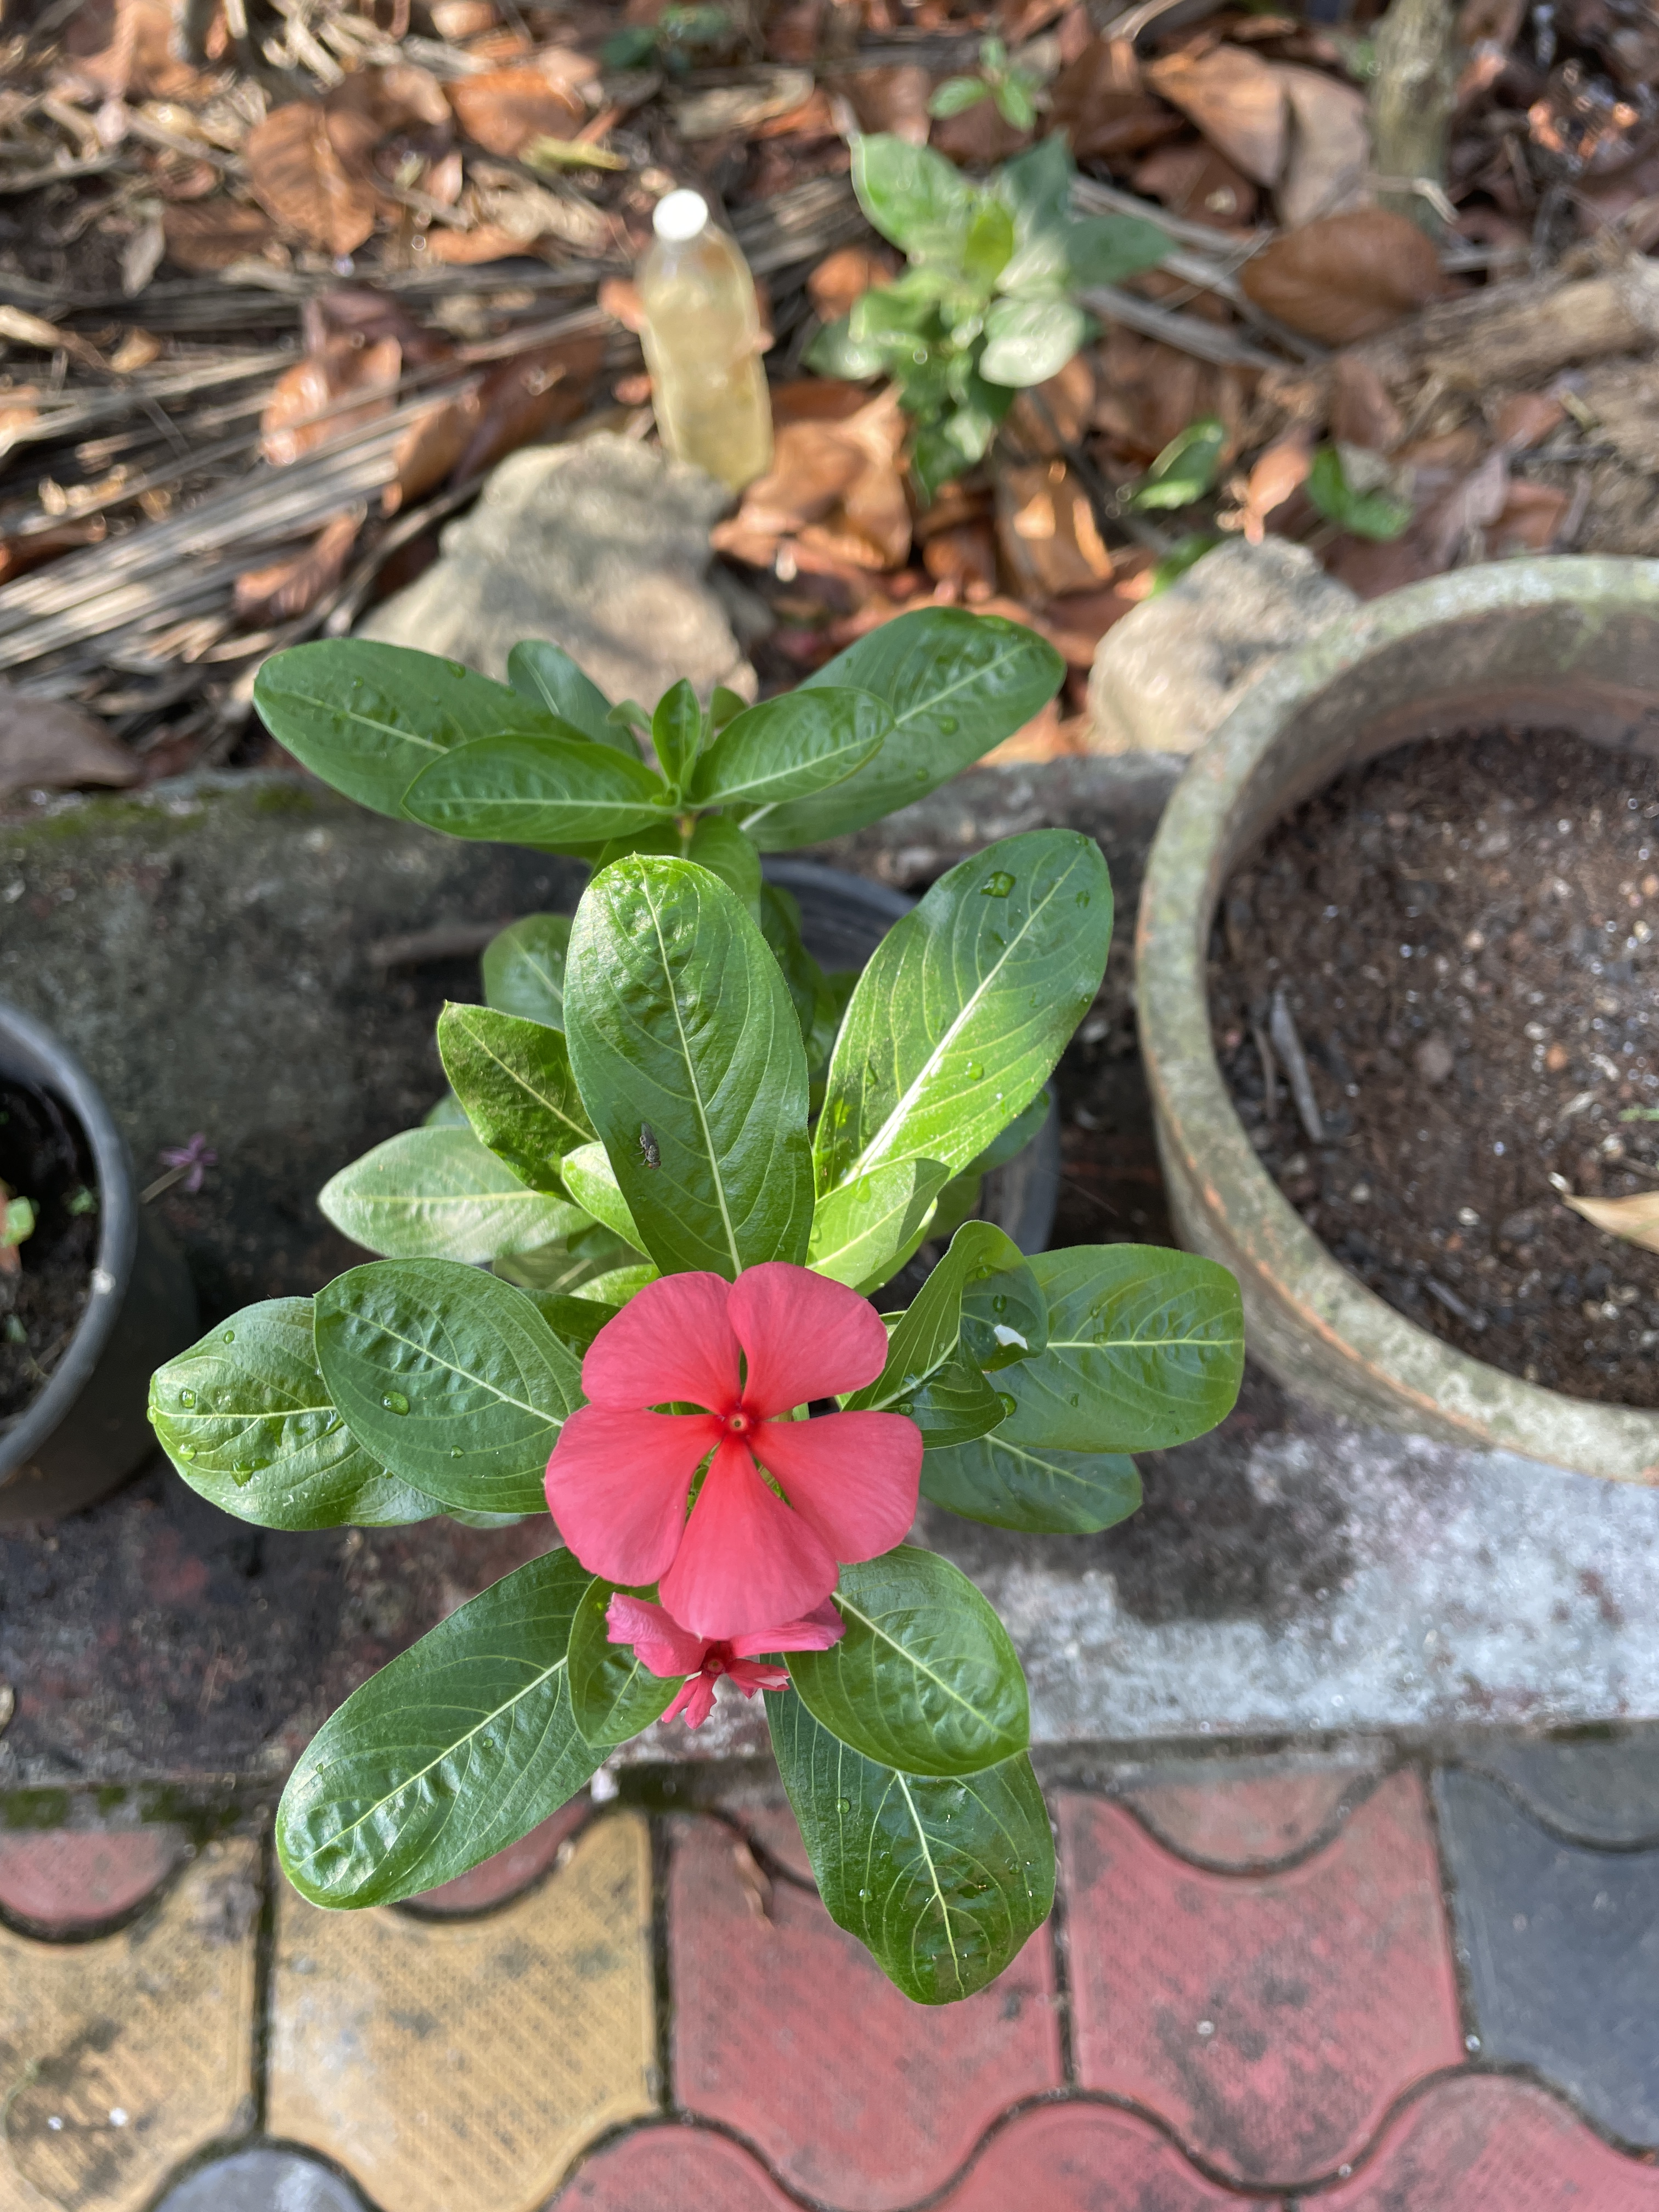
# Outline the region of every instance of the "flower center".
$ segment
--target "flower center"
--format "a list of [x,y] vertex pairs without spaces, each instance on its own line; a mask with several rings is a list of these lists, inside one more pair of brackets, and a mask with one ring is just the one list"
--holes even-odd
[[737,1437],[743,1437],[751,1432],[758,1425],[755,1416],[740,1405],[726,1416],[726,1425],[728,1434]]

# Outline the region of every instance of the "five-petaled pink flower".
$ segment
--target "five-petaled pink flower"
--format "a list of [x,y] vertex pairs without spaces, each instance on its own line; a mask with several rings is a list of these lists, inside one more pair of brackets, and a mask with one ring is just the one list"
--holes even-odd
[[[747,1270],[732,1284],[713,1273],[685,1273],[649,1283],[597,1334],[584,1359],[581,1380],[589,1401],[568,1417],[547,1468],[547,1502],[572,1553],[592,1572],[631,1587],[655,1583],[670,1615],[699,1639],[745,1638],[806,1614],[836,1588],[838,1562],[864,1561],[892,1547],[905,1535],[915,1512],[922,1448],[921,1432],[908,1418],[875,1411],[849,1411],[795,1421],[794,1407],[873,1382],[886,1361],[886,1331],[875,1310],[853,1291],[799,1266],[770,1261]],[[688,1517],[686,1504],[693,1477],[713,1455]],[[672,1402],[707,1409],[690,1414],[648,1410]]]
[[609,1641],[632,1646],[641,1664],[659,1678],[688,1677],[661,1717],[665,1723],[682,1715],[690,1728],[701,1726],[714,1705],[717,1680],[726,1674],[747,1698],[761,1690],[779,1691],[789,1686],[790,1676],[785,1666],[757,1664],[758,1655],[781,1650],[825,1650],[842,1636],[845,1627],[833,1603],[827,1600],[809,1616],[750,1634],[718,1640],[699,1638],[683,1627],[660,1606],[619,1591],[611,1596],[606,1614]]

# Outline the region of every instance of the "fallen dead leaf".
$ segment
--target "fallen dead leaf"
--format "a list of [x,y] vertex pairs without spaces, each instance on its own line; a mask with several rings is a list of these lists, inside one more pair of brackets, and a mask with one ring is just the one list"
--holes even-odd
[[770,391],[775,425],[799,422],[845,421],[869,404],[870,394],[865,386],[848,380],[826,377],[811,376],[775,384]]
[[139,781],[143,771],[136,757],[112,736],[102,722],[68,702],[31,696],[0,680],[0,793],[33,787],[65,788],[84,784],[123,787]]
[[135,326],[128,331],[109,358],[109,368],[118,375],[131,374],[152,364],[160,356],[162,349],[160,338],[145,330]]
[[196,203],[167,204],[162,217],[167,258],[190,273],[216,273],[258,254],[276,240],[276,228],[264,209],[244,205],[225,198]]
[[1500,407],[1493,427],[1499,443],[1512,453],[1531,449],[1565,420],[1565,410],[1559,399],[1547,392],[1521,392],[1511,395]]
[[1504,509],[1509,494],[1508,453],[1498,446],[1428,514],[1421,517],[1415,534],[1420,536],[1431,574],[1449,566],[1471,538],[1496,522]]
[[602,280],[598,290],[598,303],[602,311],[635,335],[642,330],[646,319],[642,302],[637,288],[631,279],[610,276]]
[[1245,49],[1223,43],[1202,52],[1176,52],[1147,65],[1144,75],[1150,88],[1188,117],[1211,144],[1252,181],[1263,185],[1275,185],[1283,171],[1285,159],[1288,112],[1285,88],[1274,69]]
[[769,58],[778,63],[810,65],[816,58],[821,27],[829,0],[794,0],[772,14],[766,33],[766,50]]
[[957,164],[976,167],[998,164],[1031,143],[1032,131],[1010,124],[989,95],[957,112],[932,120],[931,144]]
[[845,314],[871,288],[890,281],[898,270],[896,258],[882,249],[857,245],[837,249],[818,263],[806,280],[807,294],[821,321],[830,322]]
[[1088,717],[1081,715],[1066,716],[1060,699],[1052,699],[1026,724],[983,757],[983,764],[1006,765],[1021,762],[1033,763],[1081,755],[1087,750]]
[[1054,377],[1018,394],[1000,434],[1004,442],[1019,453],[1035,458],[1062,454],[1065,448],[1079,446],[1092,423],[1097,399],[1097,382],[1094,364],[1088,349],[1080,349]]
[[3,456],[39,419],[39,410],[33,403],[40,396],[37,387],[21,384],[0,392],[0,458]]
[[767,474],[750,485],[744,493],[739,516],[745,532],[782,537],[791,535],[826,514],[863,471],[866,457],[851,440],[838,434],[839,427],[819,422],[786,422],[775,428],[773,464]]
[[1563,1202],[1598,1228],[1647,1250],[1659,1251],[1659,1191],[1647,1191],[1620,1199],[1607,1200],[1583,1198],[1563,1192]]
[[395,477],[381,494],[382,513],[390,515],[411,504],[444,482],[452,473],[477,434],[480,418],[479,387],[476,383],[463,393],[435,402],[410,424],[394,450]]
[[526,242],[515,234],[492,225],[477,224],[467,231],[438,227],[427,234],[427,256],[430,260],[446,265],[471,266],[525,254]]
[[276,222],[309,244],[341,258],[354,253],[373,234],[377,210],[376,193],[368,178],[348,167],[335,146],[321,103],[301,100],[276,108],[249,133],[246,151],[251,184],[257,198]]
[[930,534],[922,548],[923,566],[938,584],[952,586],[958,599],[969,605],[980,604],[994,594],[997,587],[997,554],[995,530],[988,520],[977,520],[951,526]]
[[538,67],[522,67],[483,72],[453,82],[447,93],[464,133],[477,145],[497,156],[514,158],[537,137],[573,138],[586,118],[586,103],[567,83],[556,81]]
[[1358,355],[1343,351],[1333,362],[1329,425],[1334,441],[1381,453],[1389,453],[1404,434],[1404,419],[1375,367]]
[[1242,287],[1252,301],[1295,330],[1328,343],[1342,345],[1374,335],[1446,290],[1434,246],[1407,217],[1385,210],[1364,209],[1328,217],[1282,234],[1244,265],[1239,275]]
[[438,34],[447,41],[460,43],[494,30],[500,23],[500,15],[492,0],[433,0],[429,11]]
[[916,145],[927,143],[932,122],[927,108],[933,82],[930,72],[918,64],[904,64],[854,71],[836,80],[836,85],[849,102],[860,126],[866,131],[890,133]]
[[1101,37],[1092,40],[1078,58],[1061,71],[1052,88],[1050,118],[1054,129],[1066,135],[1078,162],[1106,161],[1152,148],[1182,134],[1182,118],[1168,105],[1146,93],[1131,42]]
[[1312,438],[1305,429],[1295,429],[1264,450],[1248,475],[1232,486],[1238,507],[1217,517],[1220,529],[1240,531],[1249,544],[1260,544],[1265,537],[1267,520],[1307,480],[1312,464]]
[[1017,594],[1023,599],[1044,599],[1089,589],[1107,580],[1112,574],[1112,556],[1100,536],[1089,498],[1065,460],[1051,459],[1032,463],[1002,462],[996,466],[996,532],[1004,568]]
[[1189,424],[1205,416],[1218,415],[1228,428],[1230,448],[1237,440],[1243,418],[1243,389],[1238,372],[1206,364],[1163,343],[1110,325],[1097,351],[1097,391],[1093,421],[1120,447],[1121,459],[1142,468]]
[[811,70],[796,68],[776,68],[755,71],[748,82],[712,88],[684,94],[673,105],[673,120],[682,140],[693,143],[733,134],[747,134],[799,112],[811,98],[815,84]]
[[605,340],[596,333],[570,337],[537,348],[499,364],[484,377],[478,392],[478,421],[473,436],[453,473],[457,481],[467,481],[484,472],[495,460],[547,431],[575,421],[583,410],[603,360]]
[[329,520],[309,547],[289,559],[239,574],[234,580],[233,597],[236,614],[244,623],[258,623],[289,620],[307,611],[338,581],[366,513],[360,505]]
[[70,11],[64,38],[70,76],[98,91],[117,98],[156,96],[184,99],[212,88],[194,67],[174,52],[174,10],[167,0],[90,0]]
[[100,514],[76,520],[70,520],[0,541],[0,583],[10,581],[68,553],[89,544],[103,543],[108,533],[107,518]]
[[[402,348],[395,336],[362,345],[348,337],[335,337],[278,377],[261,416],[261,448],[268,462],[277,466],[290,464],[306,452],[391,413],[402,368]],[[355,395],[357,402],[346,407],[337,404]]]
[[1349,210],[1365,198],[1365,179],[1371,163],[1367,101],[1360,90],[1319,70],[1279,64],[1273,72],[1285,94],[1291,120],[1285,169],[1276,194],[1281,220],[1287,228],[1301,227],[1320,217]]
[[1545,553],[1552,550],[1571,510],[1573,499],[1569,492],[1540,483],[1518,481],[1510,483],[1504,503],[1488,530],[1486,549],[1489,557],[1500,558],[1519,552]]
[[1136,190],[1157,199],[1177,215],[1225,230],[1236,231],[1254,221],[1260,197],[1257,187],[1230,160],[1206,143],[1161,146],[1139,163],[1132,174]]

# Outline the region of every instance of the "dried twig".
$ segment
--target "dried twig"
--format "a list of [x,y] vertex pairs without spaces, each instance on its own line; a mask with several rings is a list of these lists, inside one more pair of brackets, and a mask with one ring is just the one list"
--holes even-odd
[[1270,1040],[1284,1068],[1290,1091],[1310,1143],[1322,1146],[1327,1139],[1322,1116],[1313,1086],[1308,1064],[1283,986],[1275,990],[1272,1003],[1269,1029]]

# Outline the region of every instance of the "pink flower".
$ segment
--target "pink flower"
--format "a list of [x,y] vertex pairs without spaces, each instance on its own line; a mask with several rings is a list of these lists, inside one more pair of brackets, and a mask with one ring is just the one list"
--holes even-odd
[[[672,1275],[648,1285],[599,1332],[582,1364],[587,1403],[568,1416],[547,1468],[547,1501],[572,1552],[590,1571],[623,1585],[657,1584],[667,1611],[695,1637],[724,1641],[772,1633],[772,1624],[800,1620],[834,1590],[839,1562],[872,1559],[902,1540],[915,1513],[922,1446],[920,1431],[906,1417],[872,1411],[841,1412],[800,1422],[788,1418],[797,1405],[860,1388],[878,1376],[886,1359],[886,1334],[877,1313],[853,1291],[799,1266],[772,1261],[745,1271],[734,1285],[704,1272]],[[670,1402],[707,1410],[672,1415],[647,1409]],[[714,1453],[688,1516],[686,1504],[694,1478]]]
[[787,1667],[757,1664],[757,1655],[776,1650],[824,1650],[840,1638],[845,1627],[832,1602],[827,1600],[807,1617],[744,1636],[717,1640],[698,1638],[683,1627],[660,1606],[617,1591],[610,1601],[606,1617],[610,1642],[631,1645],[641,1664],[658,1678],[688,1677],[661,1718],[666,1723],[683,1714],[689,1728],[699,1727],[713,1708],[717,1680],[725,1674],[747,1698],[760,1690],[782,1690],[790,1685]]

